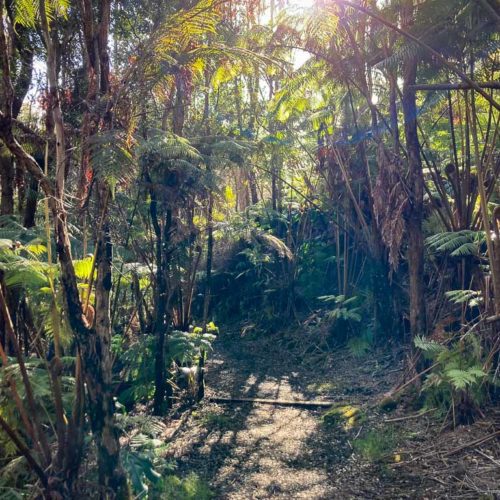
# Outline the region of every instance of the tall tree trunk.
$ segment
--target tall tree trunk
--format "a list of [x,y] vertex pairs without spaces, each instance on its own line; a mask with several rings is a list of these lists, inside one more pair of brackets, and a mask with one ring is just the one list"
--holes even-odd
[[87,380],[91,414],[91,424],[97,447],[99,482],[102,487],[111,489],[118,498],[129,498],[129,493],[126,477],[120,465],[120,451],[118,431],[114,422],[114,406],[112,386],[112,363],[110,346],[111,342],[110,298],[112,283],[112,246],[107,215],[107,200],[109,196],[109,188],[105,182],[99,188],[100,204],[104,205],[100,211],[103,215],[102,228],[98,238],[97,272],[95,318],[95,333],[94,348],[86,356],[93,358],[92,366],[86,367],[94,370]]
[[[11,111],[14,120],[18,117],[25,97],[29,89],[31,83],[33,68],[33,61],[34,53],[26,30],[23,26],[16,25],[16,30],[12,30],[12,41],[18,56],[17,61],[20,67],[17,73],[17,77],[12,86]],[[14,212],[14,189],[15,171],[13,159],[11,154],[6,146],[0,142],[0,182],[1,190],[0,215],[12,215]],[[11,12],[7,9],[7,15],[10,16]]]
[[499,228],[498,223],[500,219],[500,215],[498,210],[495,211],[493,218],[493,228],[496,238],[492,238],[490,218],[488,211],[487,197],[485,183],[484,166],[480,155],[479,146],[479,140],[477,126],[477,118],[475,98],[475,94],[472,90],[471,101],[471,125],[474,149],[475,161],[478,179],[478,186],[481,217],[487,246],[493,289],[493,301],[495,317],[496,319],[500,318],[500,243],[497,239],[499,235]]
[[208,319],[210,306],[211,294],[212,265],[213,259],[213,248],[214,244],[213,231],[213,194],[210,192],[209,197],[207,215],[207,245],[206,268],[205,287],[204,298],[202,326],[205,330]]
[[405,64],[402,104],[404,117],[404,126],[406,146],[408,155],[408,185],[410,189],[410,200],[407,223],[408,245],[409,286],[410,302],[410,325],[412,337],[426,333],[426,314],[424,288],[424,241],[422,227],[423,201],[424,181],[420,153],[420,147],[417,130],[417,110],[415,92],[411,87],[416,82],[417,60],[413,56]]
[[156,264],[157,268],[156,275],[155,304],[155,318],[153,331],[155,336],[155,389],[153,403],[153,410],[154,414],[159,416],[163,415],[165,408],[165,398],[167,395],[167,408],[171,403],[170,385],[167,382],[167,372],[165,358],[165,352],[166,334],[169,327],[169,312],[170,296],[167,279],[168,265],[167,257],[168,253],[167,241],[172,222],[172,211],[168,210],[165,220],[160,223],[160,219],[157,212],[158,208],[156,195],[152,189],[151,194],[150,214],[156,237]]
[[183,131],[185,118],[185,84],[183,75],[179,70],[175,76],[175,83],[176,87],[175,100],[173,110],[173,130],[174,134],[181,136],[183,135]]
[[[66,213],[64,207],[66,168],[67,162],[64,126],[58,91],[57,61],[54,44],[54,37],[45,14],[45,0],[40,0],[40,17],[47,50],[47,71],[49,87],[49,111],[53,117],[56,142],[56,167],[54,201],[56,245],[61,267],[61,280],[64,292],[69,321],[76,335],[82,360],[82,374],[87,384],[90,418],[98,453],[99,482],[104,489],[101,496],[106,496],[105,489],[111,488],[117,498],[129,498],[129,493],[126,478],[119,464],[119,441],[113,417],[114,405],[111,389],[110,339],[111,335],[110,322],[109,299],[111,288],[111,245],[107,220],[107,186],[103,183],[100,187],[100,199],[102,223],[102,233],[98,234],[99,252],[97,258],[98,268],[98,278],[96,288],[97,325],[95,329],[85,323],[72,260]],[[100,3],[100,34],[99,41],[100,53],[107,49],[107,38],[110,4],[109,0]],[[108,90],[108,84],[101,79],[101,92],[105,95]],[[110,113],[108,109],[103,123],[109,124]]]

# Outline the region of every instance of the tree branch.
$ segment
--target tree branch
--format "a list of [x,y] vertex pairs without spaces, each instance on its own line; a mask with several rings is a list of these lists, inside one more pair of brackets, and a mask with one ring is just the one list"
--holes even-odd
[[407,31],[386,20],[382,16],[363,6],[354,3],[348,0],[336,0],[337,3],[352,8],[365,14],[375,19],[385,26],[414,42],[423,48],[438,60],[451,71],[458,76],[473,89],[481,95],[496,109],[500,111],[500,104],[496,101],[473,80],[470,78],[462,71],[449,61],[445,57],[419,38]]
[[[423,91],[448,90],[469,90],[473,88],[470,84],[466,83],[437,83],[433,84],[417,84],[409,87],[411,90],[416,91],[420,90]],[[490,81],[488,82],[477,83],[477,86],[481,88],[494,89],[500,89],[500,81]]]
[[49,487],[48,486],[48,480],[42,468],[36,461],[32,455],[28,447],[22,441],[13,428],[0,416],[0,426],[3,430],[9,437],[18,449],[21,454],[25,457],[28,463],[31,468],[37,475],[45,488]]

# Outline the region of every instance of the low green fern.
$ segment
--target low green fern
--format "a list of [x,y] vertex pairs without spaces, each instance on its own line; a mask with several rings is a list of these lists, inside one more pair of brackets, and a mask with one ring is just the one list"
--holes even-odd
[[358,300],[356,296],[348,298],[344,295],[326,295],[318,297],[319,300],[328,304],[333,304],[334,307],[326,313],[327,318],[333,321],[340,320],[359,322],[361,322],[362,318],[360,312],[360,308],[355,305]]
[[481,366],[476,365],[465,369],[452,368],[444,371],[446,377],[455,390],[465,390],[467,387],[476,385],[483,381],[486,375]]
[[424,352],[426,356],[433,357],[438,354],[446,350],[446,347],[433,340],[421,336],[417,336],[414,340],[415,346],[423,352]]
[[466,336],[446,346],[429,339],[418,337],[414,340],[415,346],[434,362],[434,367],[427,376],[422,386],[422,392],[425,397],[426,406],[440,409],[444,415],[452,415],[454,424],[472,422],[477,409],[486,396],[488,375],[483,368],[483,363],[481,345],[478,338],[469,332]]
[[354,337],[348,340],[347,347],[352,355],[357,358],[362,358],[366,356],[372,347],[373,338],[365,335],[358,337]]

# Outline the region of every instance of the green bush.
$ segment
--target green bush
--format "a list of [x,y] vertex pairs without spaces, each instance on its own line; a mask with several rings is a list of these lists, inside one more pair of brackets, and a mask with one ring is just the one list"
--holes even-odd
[[365,436],[354,441],[353,446],[355,451],[371,462],[376,462],[381,461],[391,455],[396,445],[396,436],[393,429],[377,430],[374,429],[368,432]]
[[158,488],[156,488],[150,497],[153,498],[175,500],[208,500],[213,498],[213,495],[206,482],[199,478],[194,472],[184,478],[180,478],[175,475],[170,475],[162,480]]

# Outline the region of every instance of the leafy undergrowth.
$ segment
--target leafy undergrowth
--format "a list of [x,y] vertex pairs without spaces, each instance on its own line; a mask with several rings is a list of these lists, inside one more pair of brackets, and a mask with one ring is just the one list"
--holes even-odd
[[354,441],[353,449],[364,458],[372,462],[378,462],[386,460],[390,460],[393,455],[396,462],[400,461],[400,454],[393,454],[397,441],[397,437],[392,427],[381,430],[370,430],[361,437]]
[[167,498],[171,500],[208,500],[214,497],[207,483],[199,478],[195,473],[191,473],[184,479],[174,475],[169,476],[163,481],[162,488],[156,491],[157,494],[164,495],[162,498]]

